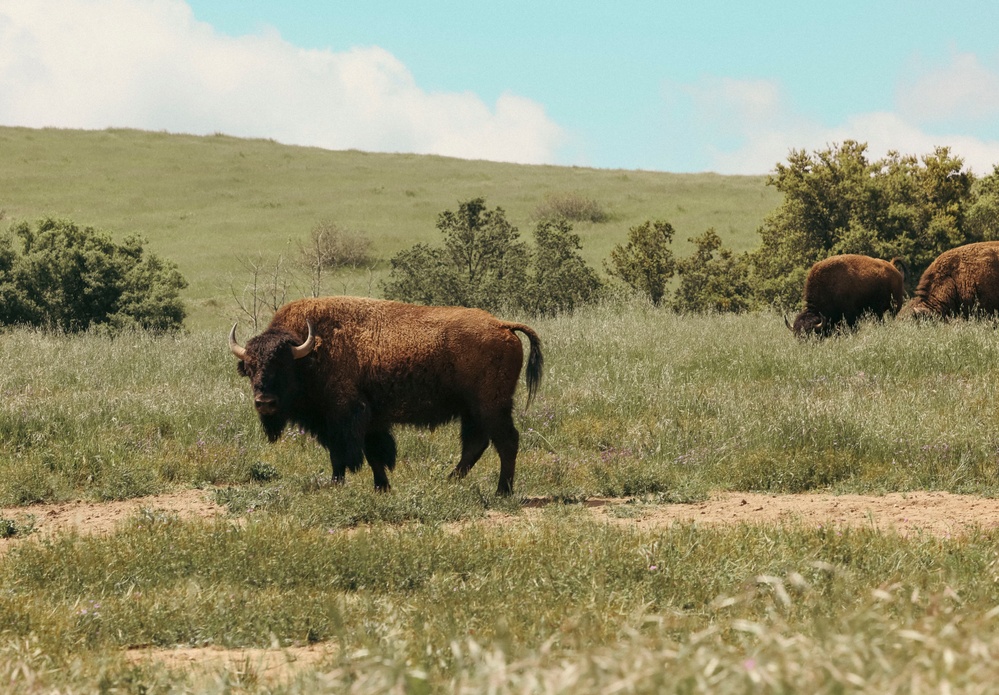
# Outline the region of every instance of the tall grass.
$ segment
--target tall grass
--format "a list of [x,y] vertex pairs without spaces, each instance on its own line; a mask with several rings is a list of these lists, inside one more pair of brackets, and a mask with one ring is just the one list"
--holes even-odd
[[[596,307],[569,317],[533,322],[544,342],[547,370],[542,390],[530,410],[517,409],[523,444],[516,487],[519,494],[574,499],[588,495],[669,495],[686,500],[716,488],[767,491],[940,489],[995,494],[999,438],[996,367],[999,350],[991,324],[867,324],[858,332],[822,342],[797,342],[774,315],[680,316],[637,303]],[[4,334],[0,348],[0,504],[23,504],[82,495],[106,499],[139,496],[177,485],[255,484],[230,498],[234,504],[291,504],[289,496],[316,493],[334,498],[366,493],[371,481],[367,470],[351,477],[347,489],[324,489],[330,467],[324,449],[293,430],[276,446],[266,445],[250,406],[247,383],[237,375],[222,334],[203,332],[163,339],[143,335],[71,337],[17,329]],[[453,425],[431,432],[401,428],[398,433],[401,460],[392,480],[398,490],[451,490],[457,507],[481,513],[491,496],[477,493],[493,485],[499,464],[490,449],[466,484],[443,483],[458,454],[458,433]],[[391,518],[399,517],[401,494],[373,504]],[[421,518],[418,494],[405,514]],[[367,496],[358,509],[372,509]]]
[[[495,686],[500,691],[604,692],[632,680],[636,691],[739,692],[761,685],[764,692],[837,692],[862,687],[868,692],[925,692],[919,687],[988,687],[996,672],[996,534],[983,531],[963,539],[900,538],[871,531],[798,527],[703,529],[687,524],[654,532],[624,531],[589,520],[578,509],[553,507],[531,524],[469,526],[459,533],[435,527],[376,527],[349,534],[307,529],[268,515],[241,526],[140,517],[112,538],[64,537],[54,542],[23,544],[0,563],[0,612],[10,644],[30,643],[55,668],[49,683],[100,675],[116,686],[154,682],[158,672],[100,660],[131,645],[294,646],[322,640],[334,647],[328,662],[311,673],[311,689],[327,674],[338,689],[352,684],[362,693],[422,684],[434,690]],[[86,668],[62,666],[82,657]]]
[[[274,446],[266,444],[221,330],[161,338],[139,334],[66,336],[27,329],[0,335],[0,503],[134,497],[177,486],[202,486],[241,519],[187,523],[147,510],[108,536],[27,537],[0,557],[0,676],[12,691],[67,690],[333,691],[658,692],[939,692],[947,688],[986,693],[996,680],[997,533],[972,529],[966,537],[940,538],[794,525],[706,529],[691,523],[645,532],[597,524],[574,501],[593,495],[636,495],[648,502],[699,499],[714,489],[878,491],[929,488],[996,494],[996,339],[992,325],[970,322],[865,324],[859,331],[820,342],[797,342],[776,315],[680,316],[640,303],[618,303],[533,323],[543,339],[547,372],[535,404],[516,413],[523,440],[514,499],[493,497],[499,462],[491,450],[463,482],[446,479],[459,451],[457,427],[399,431],[400,460],[388,494],[375,494],[366,470],[331,488],[328,457],[318,445],[293,430]],[[152,664],[127,664],[121,650],[138,645],[296,646],[320,641],[330,647],[328,660],[280,686],[224,667],[207,680]],[[539,516],[517,517],[524,496],[555,499]],[[485,517],[495,510],[513,518],[498,526]]]

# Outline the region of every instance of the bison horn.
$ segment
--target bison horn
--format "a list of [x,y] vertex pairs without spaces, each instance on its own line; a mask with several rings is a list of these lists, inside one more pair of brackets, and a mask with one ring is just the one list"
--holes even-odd
[[229,347],[232,353],[237,359],[246,361],[246,350],[237,343],[236,338],[236,328],[238,324],[234,324],[229,335]]
[[300,359],[310,354],[314,347],[315,339],[311,322],[307,321],[308,331],[308,335],[304,343],[300,345],[292,347],[292,354],[295,359]]

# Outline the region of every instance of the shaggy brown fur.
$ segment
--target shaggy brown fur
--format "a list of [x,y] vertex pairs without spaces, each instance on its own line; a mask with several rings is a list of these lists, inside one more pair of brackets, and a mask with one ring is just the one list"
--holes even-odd
[[916,317],[931,316],[942,317],[969,316],[977,314],[994,314],[999,312],[999,242],[993,241],[968,244],[946,251],[936,258],[923,273],[912,298],[903,309],[902,317]]
[[[355,297],[330,297],[295,301],[280,308],[265,331],[248,342],[244,350],[231,343],[241,374],[249,377],[259,418],[270,441],[276,440],[289,422],[302,427],[329,450],[334,482],[343,482],[345,470],[358,471],[366,458],[372,470],[376,489],[389,489],[386,470],[393,470],[397,453],[391,425],[408,424],[431,428],[455,419],[461,419],[462,455],[451,476],[465,476],[492,442],[501,459],[498,494],[512,493],[519,436],[512,417],[514,393],[523,363],[523,347],[515,332],[526,334],[530,344],[527,367],[528,403],[535,393],[542,376],[543,359],[537,334],[527,325],[502,321],[482,310],[456,307],[431,307]],[[316,340],[307,356],[295,360],[291,348],[305,342],[310,323]]]
[[894,315],[902,305],[904,297],[904,264],[901,259],[894,259],[890,262],[859,254],[846,254],[829,257],[814,264],[807,276],[804,291],[804,309],[795,319],[792,330],[799,338],[809,335],[828,335],[841,323],[853,328],[865,313],[881,317],[888,313]]

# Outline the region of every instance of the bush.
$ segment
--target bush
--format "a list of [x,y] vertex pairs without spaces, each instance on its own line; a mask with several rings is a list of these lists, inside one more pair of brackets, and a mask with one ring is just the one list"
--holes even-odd
[[387,298],[422,304],[473,306],[492,311],[521,310],[538,315],[551,315],[571,311],[580,305],[597,301],[604,284],[578,253],[581,247],[579,238],[565,219],[538,223],[535,232],[535,248],[532,252],[519,238],[518,230],[509,224],[501,207],[489,212],[482,197],[461,204],[457,213],[446,211],[440,215],[437,227],[444,236],[444,248],[420,243],[392,257],[390,278],[382,287]]
[[702,236],[688,240],[697,247],[693,255],[678,262],[677,271],[680,280],[673,304],[674,309],[681,312],[741,312],[750,309],[750,289],[747,268],[744,257],[735,257],[730,250],[723,248],[721,239],[713,229],[708,229]]
[[601,223],[609,220],[610,216],[596,200],[587,198],[578,193],[564,192],[562,193],[550,193],[546,195],[544,201],[535,208],[533,218],[540,222],[551,222],[561,219],[576,222],[584,222]]
[[[766,218],[759,231],[763,243],[750,257],[754,295],[761,301],[785,310],[799,304],[807,270],[817,261],[834,254],[858,253],[887,259],[898,256],[906,259],[915,279],[942,252],[959,245],[982,240],[983,231],[966,222],[972,199],[973,175],[962,170],[963,161],[942,147],[921,159],[892,152],[888,157],[871,163],[866,157],[866,144],[847,141],[840,146],[809,154],[803,151],[792,151],[787,164],[779,164],[768,181],[785,195],[782,204]],[[980,218],[987,219],[991,211],[984,209]]]
[[325,220],[318,223],[311,231],[307,241],[298,243],[298,265],[309,274],[311,296],[320,296],[323,292],[323,278],[326,272],[346,267],[354,268],[371,262],[370,252],[372,244],[371,240],[363,234],[348,229],[330,220]]
[[675,229],[667,222],[658,220],[646,222],[629,230],[627,245],[617,245],[611,252],[609,262],[605,262],[605,269],[612,277],[616,277],[635,290],[646,296],[656,305],[661,303],[666,293],[668,283],[675,273],[677,267],[671,247]]
[[439,215],[437,227],[445,239],[443,249],[419,244],[392,257],[389,279],[382,285],[386,298],[416,303],[476,307],[496,311],[518,303],[517,299],[526,283],[529,258],[527,247],[519,239],[519,231],[506,220],[503,209],[487,210],[484,199],[478,198],[460,204],[458,212],[446,211]]
[[81,228],[69,221],[43,219],[34,230],[26,223],[15,225],[0,241],[0,323],[49,327],[71,332],[102,326],[116,330],[133,327],[159,332],[178,330],[186,313],[178,293],[188,285],[174,264],[144,252],[141,239],[132,235],[118,245],[106,234],[89,227]]
[[979,180],[975,188],[975,199],[968,211],[966,219],[969,233],[974,238],[987,241],[999,240],[999,165],[995,165],[991,174]]
[[521,307],[532,314],[550,316],[562,313],[570,313],[578,307],[596,302],[602,294],[603,283],[595,271],[587,265],[579,252],[581,245],[579,236],[572,232],[572,227],[565,219],[539,223],[535,230],[535,250],[533,255],[532,272],[526,291],[521,298]]

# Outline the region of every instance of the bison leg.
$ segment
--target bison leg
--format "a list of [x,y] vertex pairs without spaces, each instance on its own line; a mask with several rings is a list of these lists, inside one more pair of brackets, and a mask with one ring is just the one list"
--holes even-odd
[[332,469],[332,480],[334,485],[345,483],[345,471],[358,472],[364,464],[364,456],[362,445],[366,428],[368,423],[369,411],[365,403],[361,402],[354,406],[348,417],[327,420],[324,432],[318,437],[320,442],[329,452]]
[[489,444],[489,437],[478,421],[470,416],[462,417],[461,428],[462,454],[459,462],[450,475],[453,478],[464,478],[482,455]]
[[364,457],[360,443],[353,438],[348,438],[341,436],[335,436],[328,442],[323,442],[329,452],[332,469],[332,482],[335,486],[345,483],[345,474],[348,469],[353,472],[358,471],[363,465]]
[[490,438],[499,455],[501,464],[497,493],[501,496],[512,494],[516,462],[519,445],[519,433],[513,422],[512,408],[499,416],[494,426],[490,428]]
[[386,471],[394,469],[397,452],[395,440],[389,431],[375,431],[366,434],[364,444],[364,454],[374,474],[374,488],[379,491],[388,491],[390,487]]

